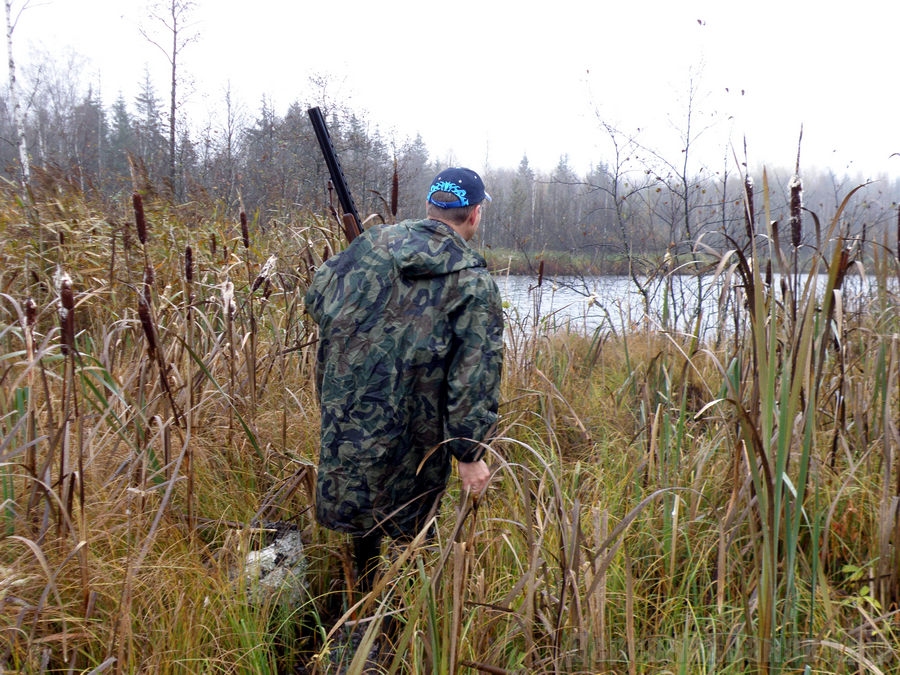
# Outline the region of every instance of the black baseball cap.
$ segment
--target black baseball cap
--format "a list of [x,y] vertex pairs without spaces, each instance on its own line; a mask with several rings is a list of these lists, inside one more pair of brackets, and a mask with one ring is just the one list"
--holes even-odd
[[[484,184],[481,178],[475,171],[465,168],[450,167],[440,172],[433,181],[428,194],[427,202],[444,209],[459,208],[478,204],[485,200],[491,201],[490,195],[485,191]],[[456,196],[457,200],[448,202],[434,200],[433,195],[437,192],[446,192]]]

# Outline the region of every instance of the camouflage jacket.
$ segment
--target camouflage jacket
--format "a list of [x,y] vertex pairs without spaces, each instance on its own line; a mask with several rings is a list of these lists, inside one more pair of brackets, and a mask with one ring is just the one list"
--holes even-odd
[[432,219],[371,228],[318,270],[305,298],[306,308],[320,329],[317,363],[317,388],[321,410],[321,443],[317,484],[316,510],[318,522],[331,529],[362,534],[378,526],[391,537],[415,535],[445,490],[451,470],[451,456],[464,462],[480,459],[484,451],[475,441],[483,441],[496,422],[503,349],[503,316],[498,287],[486,269],[485,260],[448,226]]

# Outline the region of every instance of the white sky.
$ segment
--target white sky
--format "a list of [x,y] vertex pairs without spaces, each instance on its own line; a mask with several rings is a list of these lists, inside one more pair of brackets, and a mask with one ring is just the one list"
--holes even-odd
[[[194,78],[190,117],[197,122],[202,110],[222,110],[227,83],[252,120],[266,95],[281,116],[289,103],[313,96],[309,76],[328,76],[327,94],[401,139],[420,133],[435,159],[484,170],[490,167],[515,168],[526,153],[533,168],[550,171],[564,154],[578,173],[613,157],[597,117],[627,130],[641,128],[643,141],[679,163],[679,130],[685,126],[689,78],[696,82],[694,130],[707,128],[691,150],[714,170],[722,169],[730,141],[742,158],[745,134],[751,166],[793,167],[802,124],[801,172],[813,167],[867,179],[900,172],[900,111],[900,90],[895,73],[900,54],[900,3],[890,0],[829,3],[807,0],[639,0],[546,0],[454,0],[443,5],[412,0],[197,0],[191,19],[199,38],[182,53],[182,74]],[[32,0],[17,25],[13,40],[20,66],[35,58],[31,49],[60,50],[69,47],[90,60],[87,83],[99,83],[107,105],[121,91],[130,104],[148,66],[162,102],[167,102],[168,63],[162,53],[140,36],[137,25],[159,26],[146,18],[146,0]]]

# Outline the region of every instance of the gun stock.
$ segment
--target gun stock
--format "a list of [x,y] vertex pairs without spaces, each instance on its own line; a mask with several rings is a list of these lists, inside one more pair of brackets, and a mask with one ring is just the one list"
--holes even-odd
[[360,218],[345,178],[323,116],[318,106],[308,109],[308,114],[322,152],[343,213],[342,225],[348,240],[351,241],[363,231]]

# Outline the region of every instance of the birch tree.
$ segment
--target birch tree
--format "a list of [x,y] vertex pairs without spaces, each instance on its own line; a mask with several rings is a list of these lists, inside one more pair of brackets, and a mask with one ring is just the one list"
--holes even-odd
[[141,35],[164,54],[169,64],[170,70],[168,176],[171,191],[175,192],[177,172],[176,153],[176,135],[178,104],[178,92],[180,57],[184,48],[198,38],[197,33],[192,31],[188,22],[190,14],[196,5],[192,0],[161,0],[152,12],[152,16],[163,26],[165,41],[155,38],[146,28],[140,28]]
[[13,35],[16,24],[21,14],[28,6],[27,0],[13,18],[13,0],[5,0],[6,31],[8,58],[9,84],[9,98],[11,106],[19,156],[20,170],[20,178],[23,188],[30,180],[30,165],[25,133],[24,115],[21,106],[16,75],[16,68],[13,50]]

